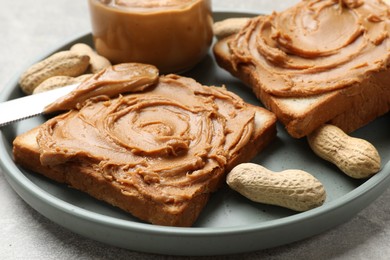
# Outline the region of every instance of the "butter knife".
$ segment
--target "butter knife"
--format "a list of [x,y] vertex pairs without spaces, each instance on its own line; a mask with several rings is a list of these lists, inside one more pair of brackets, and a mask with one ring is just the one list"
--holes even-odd
[[7,101],[0,103],[0,128],[11,123],[32,117],[39,115],[44,113],[44,108],[48,105],[55,101],[59,98],[69,93],[76,88],[80,84],[74,84],[59,88],[45,92],[27,96]]

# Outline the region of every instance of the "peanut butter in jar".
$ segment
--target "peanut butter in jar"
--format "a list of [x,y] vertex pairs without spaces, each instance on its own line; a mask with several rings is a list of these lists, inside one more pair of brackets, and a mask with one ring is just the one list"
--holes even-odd
[[213,35],[212,30],[212,22],[211,0],[89,0],[93,37],[96,50],[99,54],[105,56],[114,64],[128,62],[137,62],[151,64],[159,68],[161,73],[176,73],[190,69],[205,57],[211,44]]

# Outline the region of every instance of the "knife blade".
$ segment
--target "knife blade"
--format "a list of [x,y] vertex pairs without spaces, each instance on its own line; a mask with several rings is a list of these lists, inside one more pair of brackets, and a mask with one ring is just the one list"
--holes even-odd
[[80,84],[74,84],[48,91],[19,98],[7,101],[0,103],[0,128],[4,126],[12,123],[18,121],[36,116],[44,113],[44,108],[48,105],[55,101],[59,98],[69,93],[76,88]]

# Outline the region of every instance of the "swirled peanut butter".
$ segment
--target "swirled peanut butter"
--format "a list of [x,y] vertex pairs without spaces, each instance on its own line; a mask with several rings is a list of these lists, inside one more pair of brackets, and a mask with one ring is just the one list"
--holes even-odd
[[45,113],[52,113],[50,112],[69,110],[75,108],[89,98],[104,95],[109,97],[113,97],[123,93],[132,92],[139,92],[154,84],[158,81],[159,71],[155,66],[146,64],[132,63],[124,63],[123,64],[119,64],[107,68],[95,74],[90,78],[83,82],[72,92],[49,105],[45,109]]
[[114,98],[105,97],[91,98],[75,109],[51,119],[42,125],[37,140],[40,148],[41,164],[53,167],[65,167],[69,164],[76,163],[80,165],[86,164],[100,174],[105,181],[122,184],[124,194],[137,190],[141,195],[163,203],[175,203],[186,200],[205,192],[212,192],[204,183],[219,179],[220,174],[224,174],[228,160],[236,156],[252,139],[255,129],[255,110],[237,96],[223,88],[202,86],[192,79],[173,75],[159,77],[158,82],[140,92],[127,94]]
[[354,84],[358,84],[375,72],[386,70],[390,63],[390,14],[389,7],[380,0],[306,0],[282,12],[256,18],[251,21],[229,44],[236,66],[244,63],[253,65],[257,72],[263,89],[271,95],[282,96],[300,97],[324,93],[333,90],[345,88]]
[[106,57],[114,64],[126,62],[136,62],[152,64],[158,67],[161,73],[168,73],[184,71],[192,67],[200,61],[207,53],[212,41],[212,21],[210,0],[144,0],[140,1],[128,0],[89,0],[94,41],[97,52]]

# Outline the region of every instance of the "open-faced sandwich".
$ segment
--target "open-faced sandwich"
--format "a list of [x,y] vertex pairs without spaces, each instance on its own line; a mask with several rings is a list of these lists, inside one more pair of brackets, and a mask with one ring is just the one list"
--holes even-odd
[[[16,163],[28,169],[80,190],[120,208],[147,222],[160,225],[181,226],[191,226],[196,220],[213,192],[224,182],[227,172],[239,163],[247,162],[252,158],[275,137],[276,131],[274,114],[263,108],[247,104],[239,97],[222,87],[204,86],[189,78],[173,75],[159,76],[156,67],[149,65],[128,63],[116,65],[103,70],[85,81],[73,92],[49,106],[46,111],[70,110],[51,119],[39,126],[17,137],[14,141],[13,155]],[[112,96],[124,85],[127,93]]]

